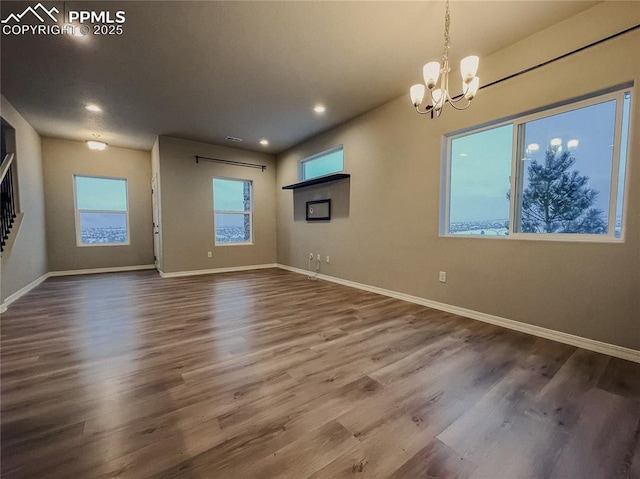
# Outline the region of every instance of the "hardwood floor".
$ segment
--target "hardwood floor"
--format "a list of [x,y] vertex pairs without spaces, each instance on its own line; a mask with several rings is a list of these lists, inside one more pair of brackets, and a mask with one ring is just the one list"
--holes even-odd
[[404,302],[274,269],[163,280],[154,272],[144,272],[51,278],[11,306],[1,319],[1,476],[8,478],[308,478],[640,478],[640,365]]

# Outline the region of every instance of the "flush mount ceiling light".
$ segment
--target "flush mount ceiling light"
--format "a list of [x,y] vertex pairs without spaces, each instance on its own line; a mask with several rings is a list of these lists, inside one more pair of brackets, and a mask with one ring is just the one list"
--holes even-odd
[[[445,21],[444,46],[442,65],[434,60],[424,65],[423,70],[424,84],[413,85],[410,89],[411,101],[419,114],[434,114],[439,117],[445,104],[449,103],[455,110],[466,110],[479,89],[479,79],[476,75],[479,62],[478,56],[467,56],[460,61],[460,71],[462,78],[462,94],[456,97],[452,97],[449,90],[449,75],[450,71],[449,60],[450,38],[449,32],[450,22],[449,0],[446,1]],[[428,105],[422,110],[420,109],[427,88],[429,92]],[[440,78],[440,87],[434,90],[439,78]]]
[[320,114],[325,112],[326,111],[326,107],[322,105],[316,105],[313,110],[317,113]]
[[258,142],[262,145],[265,146],[269,145],[269,141],[266,139],[262,139]]
[[107,143],[101,141],[93,140],[87,140],[87,145],[90,149],[94,150],[98,150],[102,151],[103,150],[107,147]]
[[102,112],[102,110],[98,105],[94,104],[87,104],[86,106],[85,104],[85,109],[91,112]]

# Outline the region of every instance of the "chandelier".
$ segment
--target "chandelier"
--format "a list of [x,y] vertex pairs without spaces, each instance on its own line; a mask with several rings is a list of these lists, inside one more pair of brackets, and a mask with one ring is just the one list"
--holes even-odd
[[[446,0],[444,47],[442,65],[435,60],[424,65],[423,70],[424,84],[415,84],[410,89],[411,101],[419,114],[435,113],[438,118],[441,114],[445,103],[449,103],[455,110],[466,110],[479,89],[479,79],[476,75],[479,62],[478,56],[467,56],[460,61],[460,71],[462,78],[462,94],[455,97],[451,96],[449,89],[449,75],[450,71],[449,62],[450,37],[449,33],[450,17],[449,0]],[[421,111],[420,107],[424,99],[427,88],[429,92],[428,104]],[[435,89],[440,77],[440,87]]]

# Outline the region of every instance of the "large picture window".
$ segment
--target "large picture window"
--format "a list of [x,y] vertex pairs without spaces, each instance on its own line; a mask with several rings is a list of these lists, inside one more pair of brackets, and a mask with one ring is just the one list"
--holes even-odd
[[490,127],[452,136],[447,139],[443,210],[441,225],[441,234],[532,239],[617,240],[623,237],[623,210],[631,91],[627,89],[522,117]]
[[221,178],[213,178],[213,190],[215,241],[216,245],[252,244],[252,181]]
[[127,180],[118,178],[106,178],[75,175],[74,179],[77,246],[129,245],[128,217]]
[[344,161],[343,146],[338,146],[322,152],[305,159],[300,162],[300,174],[299,176],[301,180],[307,180],[322,176],[344,171]]

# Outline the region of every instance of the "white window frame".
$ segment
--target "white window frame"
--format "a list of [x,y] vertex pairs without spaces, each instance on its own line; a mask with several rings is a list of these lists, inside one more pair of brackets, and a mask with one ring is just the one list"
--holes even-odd
[[[513,121],[502,121],[450,135],[443,137],[442,162],[444,173],[441,180],[441,190],[444,195],[442,198],[440,206],[440,236],[452,237],[479,238],[494,238],[501,239],[508,238],[508,236],[488,235],[470,235],[454,234],[449,232],[450,218],[450,204],[451,164],[450,157],[453,140],[473,134],[479,133],[490,130],[513,124]],[[511,232],[511,221],[509,230]],[[512,151],[516,148],[512,146]]]
[[[73,174],[74,209],[75,213],[76,237],[76,247],[83,247],[116,246],[129,246],[131,241],[131,235],[129,219],[129,205],[128,182],[127,178],[117,177],[110,177],[93,175],[79,174]],[[125,197],[127,210],[87,210],[78,208],[78,202],[76,180],[77,177],[86,178],[90,178],[110,180],[119,180],[125,182]],[[126,222],[127,242],[98,243],[82,243],[81,217],[81,213],[125,214]]]
[[[627,151],[626,168],[623,188],[624,194],[620,238],[615,238],[615,227],[619,172],[624,99],[625,93],[630,93],[633,102],[634,86],[627,86],[608,93],[596,93],[585,99],[568,102],[560,106],[545,108],[533,113],[523,115],[455,133],[443,137],[442,173],[440,220],[440,236],[444,237],[510,240],[558,241],[581,242],[624,243],[626,231],[626,219],[628,207],[629,172],[629,151],[632,144],[633,125],[632,104],[630,108],[627,142]],[[609,203],[609,208],[607,212],[608,230],[607,234],[557,233],[525,233],[514,231],[520,214],[517,207],[521,204],[522,190],[519,186],[526,170],[519,159],[520,137],[524,125],[529,122],[594,105],[606,102],[617,99],[614,132],[614,144],[612,158]],[[510,188],[512,193],[509,208],[509,226],[508,235],[474,235],[454,234],[449,232],[450,218],[450,207],[451,155],[452,141],[458,138],[508,125],[513,125],[513,131]]]
[[[213,222],[214,226],[213,230],[214,236],[214,247],[239,246],[254,246],[254,230],[253,219],[254,199],[253,197],[254,193],[253,180],[219,176],[214,176],[211,181],[212,189]],[[215,204],[215,199],[214,180],[218,180],[233,181],[245,183],[249,183],[250,193],[250,210],[241,212],[239,211],[217,210]],[[220,243],[217,241],[216,234],[215,215],[218,214],[235,214],[244,216],[248,214],[249,216],[250,238],[248,242],[232,243]]]
[[[338,145],[300,160],[298,164],[298,177],[300,181],[304,181],[322,177],[343,172],[344,170],[344,149],[343,144]],[[305,168],[305,164],[314,161],[315,161],[341,150],[343,154],[342,157],[342,169],[334,171],[325,175],[310,177],[312,178],[305,178],[304,174]]]

